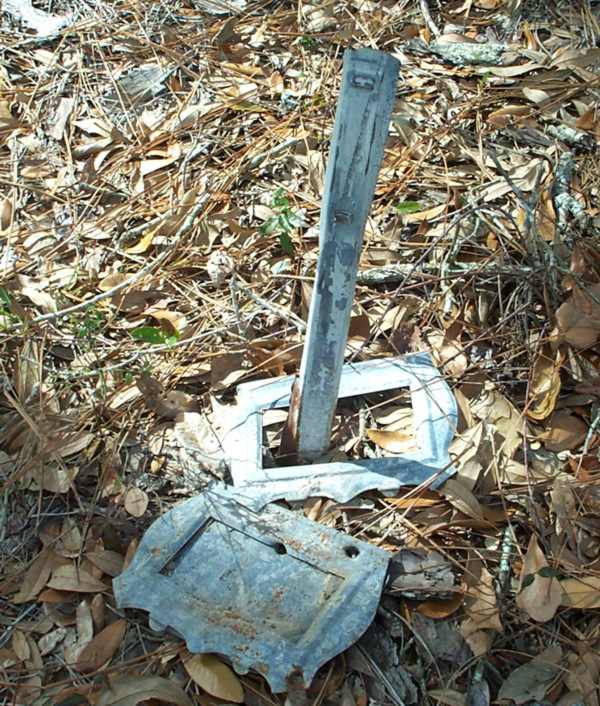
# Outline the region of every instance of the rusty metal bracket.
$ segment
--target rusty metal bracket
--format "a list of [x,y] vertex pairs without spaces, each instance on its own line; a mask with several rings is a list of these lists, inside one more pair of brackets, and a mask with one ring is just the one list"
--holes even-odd
[[212,652],[228,656],[237,672],[244,674],[251,668],[264,675],[274,693],[286,691],[291,676],[308,686],[319,667],[355,642],[371,624],[381,595],[390,556],[386,551],[316,523],[275,505],[256,513],[239,504],[226,489],[214,489],[185,502],[163,515],[148,529],[129,567],[112,582],[119,607],[142,608],[150,613],[150,626],[159,630],[169,628],[184,638],[191,652]]
[[454,395],[426,352],[397,358],[390,358],[345,365],[342,370],[339,396],[343,398],[404,387],[410,387],[417,451],[403,456],[270,468],[264,468],[262,445],[262,415],[265,410],[285,407],[289,405],[294,376],[246,383],[237,387],[237,403],[233,409],[231,423],[221,440],[223,445],[239,501],[255,509],[279,499],[294,501],[313,496],[325,496],[344,502],[369,489],[392,491],[402,486],[428,483],[435,488],[455,472],[447,451],[456,429],[457,409]]

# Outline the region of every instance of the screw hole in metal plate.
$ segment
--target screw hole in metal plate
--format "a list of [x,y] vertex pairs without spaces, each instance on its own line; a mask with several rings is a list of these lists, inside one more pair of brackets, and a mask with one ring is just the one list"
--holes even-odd
[[347,545],[344,549],[346,556],[353,559],[357,557],[360,553],[359,549],[356,547],[351,545]]
[[284,544],[280,542],[278,542],[273,545],[273,547],[276,553],[280,555],[284,555],[287,554],[287,550]]

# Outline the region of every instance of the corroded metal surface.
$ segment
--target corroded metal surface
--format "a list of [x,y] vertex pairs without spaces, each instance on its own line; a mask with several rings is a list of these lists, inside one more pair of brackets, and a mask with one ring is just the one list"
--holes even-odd
[[364,229],[372,199],[388,133],[389,122],[394,101],[399,62],[389,54],[368,49],[347,50],[344,55],[343,73],[325,181],[320,223],[320,252],[299,379],[300,397],[296,435],[299,458],[306,461],[318,460],[329,448],[332,419],[337,400]]
[[418,485],[429,482],[435,488],[455,472],[447,451],[455,432],[457,417],[456,402],[449,387],[433,363],[429,354],[421,353],[401,357],[376,360],[343,366],[340,385],[340,398],[406,387],[410,387],[417,451],[402,456],[272,468],[264,468],[262,461],[262,414],[264,410],[289,406],[294,376],[251,382],[238,386],[236,407],[232,413],[231,426],[221,439],[235,486],[235,493],[241,502],[250,507],[257,509],[277,499],[300,500],[313,496],[325,496],[344,502],[369,489],[389,491],[408,485]]
[[151,626],[157,629],[169,628],[184,638],[191,652],[213,652],[228,656],[239,674],[252,668],[263,674],[274,692],[285,691],[291,675],[309,685],[319,667],[355,642],[371,623],[379,601],[390,557],[389,553],[273,505],[257,514],[233,501],[226,489],[214,489],[187,501],[162,516],[147,531],[130,566],[113,583],[118,606],[140,608],[150,612]]

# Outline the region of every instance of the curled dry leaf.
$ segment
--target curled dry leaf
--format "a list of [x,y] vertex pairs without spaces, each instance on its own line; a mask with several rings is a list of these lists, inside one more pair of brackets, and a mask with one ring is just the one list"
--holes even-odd
[[561,603],[562,593],[560,584],[554,576],[544,576],[542,570],[550,568],[538,544],[536,536],[532,534],[523,563],[520,579],[520,588],[516,601],[517,605],[533,619],[539,622],[545,622],[553,618]]
[[525,413],[531,418],[537,420],[545,419],[553,412],[561,387],[560,369],[563,358],[558,350],[554,354],[547,348],[538,357],[534,365],[529,389],[530,393],[529,404]]
[[235,703],[242,703],[244,699],[244,692],[240,681],[231,668],[210,654],[197,654],[183,661],[184,667],[192,679],[203,689],[208,693],[218,698]]
[[416,443],[413,434],[398,430],[393,431],[373,429],[367,429],[367,436],[378,446],[389,452],[396,454],[408,453],[416,450]]
[[134,706],[142,702],[153,700],[179,706],[193,706],[190,699],[176,682],[161,677],[137,675],[129,675],[111,679],[108,686],[103,689],[94,706]]

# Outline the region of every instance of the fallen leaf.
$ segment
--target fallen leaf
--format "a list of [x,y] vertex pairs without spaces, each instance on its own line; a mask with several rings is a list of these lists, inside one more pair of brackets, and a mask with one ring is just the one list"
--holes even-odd
[[503,683],[498,694],[498,699],[511,699],[517,704],[522,704],[531,701],[542,701],[544,697],[562,670],[559,664],[562,656],[561,646],[555,645],[546,649],[527,663],[514,670]]
[[516,105],[508,105],[489,114],[487,119],[490,124],[497,128],[503,128],[514,122],[517,122],[521,119],[523,119],[532,114],[532,109],[530,106]]
[[546,430],[538,437],[543,442],[546,449],[553,452],[558,452],[566,450],[573,450],[579,447],[586,437],[588,432],[588,425],[580,418],[572,414],[566,410],[559,410],[552,415],[548,421]]
[[562,591],[562,605],[570,608],[587,609],[596,608],[600,607],[600,576],[589,576],[584,578],[570,578],[559,581]]
[[131,487],[126,491],[124,499],[124,507],[127,512],[134,517],[142,517],[147,508],[149,500],[147,494],[142,489],[135,487]]
[[248,369],[243,366],[246,361],[246,356],[241,353],[227,353],[213,358],[211,365],[211,385],[214,390],[223,390],[237,382],[248,373]]
[[94,706],[135,706],[141,702],[153,699],[178,706],[193,706],[192,702],[178,684],[168,679],[154,676],[128,675],[109,680],[109,685],[101,692]]
[[454,613],[463,605],[465,594],[461,592],[457,592],[454,597],[448,600],[431,600],[422,602],[417,606],[417,610],[424,615],[433,619],[440,619],[448,617]]
[[556,312],[556,318],[559,331],[567,342],[577,348],[586,348],[595,344],[600,334],[600,284],[593,284],[584,290],[574,286],[570,299],[562,304]]
[[161,417],[168,419],[174,419],[181,413],[186,412],[197,411],[198,404],[196,400],[190,395],[181,391],[176,390],[168,392],[164,390],[162,384],[156,379],[144,373],[137,381],[137,385],[142,394],[145,402],[148,408],[154,411]]
[[434,689],[428,691],[427,694],[429,698],[437,701],[446,706],[466,706],[466,695],[451,689]]
[[541,622],[546,622],[554,617],[561,603],[562,593],[560,584],[555,576],[544,576],[542,570],[549,569],[548,563],[538,544],[536,535],[532,535],[524,558],[521,572],[519,592],[516,601],[518,607],[525,611],[532,619]]
[[65,591],[92,593],[100,592],[108,590],[107,585],[84,570],[74,565],[65,565],[54,569],[51,579],[47,584],[49,588]]
[[408,453],[417,449],[414,435],[400,430],[392,431],[373,429],[367,429],[367,436],[378,446],[383,449],[392,453],[399,454]]
[[494,425],[504,440],[501,447],[503,453],[507,458],[511,458],[516,450],[522,443],[522,434],[524,430],[524,424],[520,413],[516,408],[502,393],[490,386],[485,388],[479,396],[470,403],[474,415],[480,419]]
[[473,494],[471,490],[455,479],[449,479],[440,487],[439,492],[457,509],[461,512],[471,517],[478,519],[483,519],[483,513],[479,502]]
[[475,565],[468,577],[472,584],[468,586],[465,607],[465,613],[467,617],[461,624],[461,632],[475,653],[474,645],[471,641],[474,635],[479,642],[483,638],[483,644],[479,646],[487,649],[491,644],[492,636],[485,631],[490,630],[503,631],[503,626],[500,617],[493,577],[480,562],[470,562]]
[[121,644],[126,631],[127,623],[126,619],[120,619],[106,627],[87,644],[80,653],[76,665],[76,669],[83,673],[89,673],[97,670],[110,661]]
[[561,389],[560,369],[562,361],[562,357],[559,351],[553,354],[549,349],[545,349],[538,356],[533,367],[529,389],[530,397],[526,413],[531,419],[542,420],[549,416],[553,411]]
[[26,572],[19,591],[12,599],[14,603],[19,604],[33,600],[41,591],[47,583],[53,569],[56,565],[58,556],[48,547],[44,547],[32,563]]
[[101,551],[87,552],[85,556],[93,565],[99,568],[105,573],[112,577],[118,576],[121,572],[123,568],[123,556],[116,552],[108,550],[99,550]]
[[240,681],[231,668],[210,654],[198,654],[183,660],[184,667],[194,682],[211,695],[224,700],[241,704],[244,700],[244,692]]

